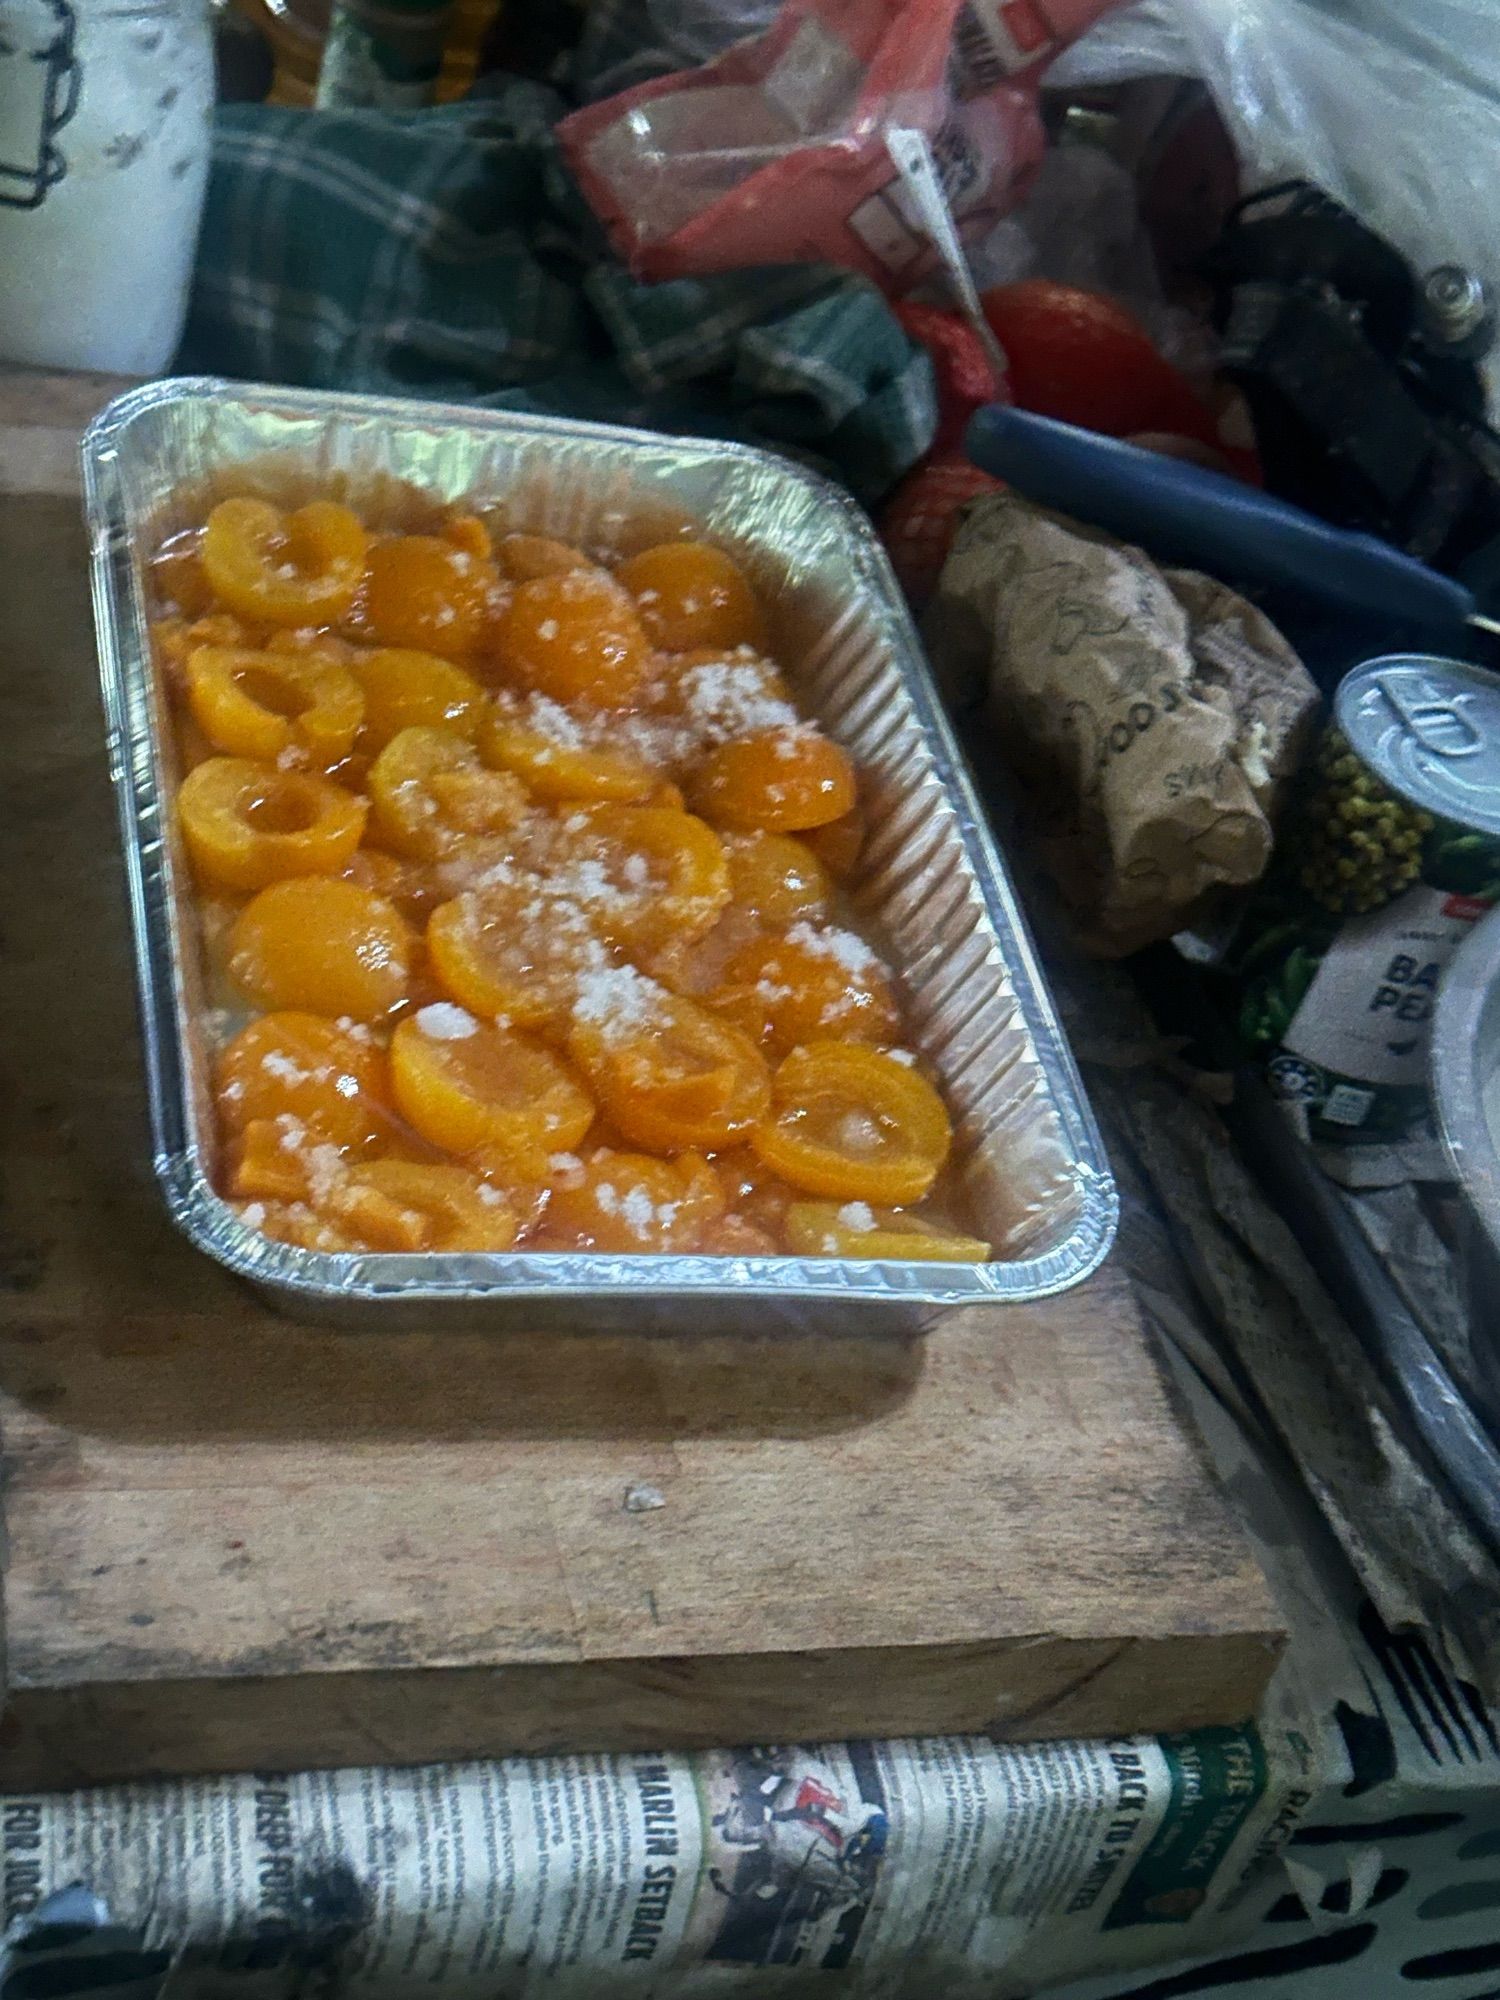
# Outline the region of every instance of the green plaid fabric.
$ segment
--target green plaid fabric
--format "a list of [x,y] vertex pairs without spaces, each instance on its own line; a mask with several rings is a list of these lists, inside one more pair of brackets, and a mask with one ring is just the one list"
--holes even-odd
[[928,449],[936,423],[930,364],[865,280],[822,266],[777,267],[653,285],[637,283],[608,257],[599,228],[559,160],[550,132],[561,101],[542,86],[516,82],[497,97],[411,113],[310,113],[256,105],[221,109],[193,296],[179,367],[247,379],[465,401],[765,443],[823,465],[868,502],[877,498]]

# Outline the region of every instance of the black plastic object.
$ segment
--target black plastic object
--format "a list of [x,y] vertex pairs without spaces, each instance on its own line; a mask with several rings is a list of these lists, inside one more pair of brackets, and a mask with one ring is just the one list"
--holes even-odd
[[[1500,566],[1500,442],[1486,424],[1484,382],[1478,365],[1495,322],[1481,310],[1462,340],[1449,338],[1433,296],[1396,251],[1330,198],[1303,184],[1291,183],[1259,193],[1240,205],[1201,269],[1215,287],[1223,372],[1238,384],[1250,407],[1269,489],[1343,526],[1369,531],[1446,571],[1462,571],[1477,590],[1487,593]],[[1438,275],[1455,297],[1469,274],[1450,269]]]

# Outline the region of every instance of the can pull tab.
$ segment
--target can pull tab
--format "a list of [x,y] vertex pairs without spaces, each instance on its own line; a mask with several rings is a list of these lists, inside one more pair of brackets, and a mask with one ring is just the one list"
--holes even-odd
[[1430,699],[1408,703],[1397,685],[1387,678],[1378,683],[1381,694],[1394,711],[1414,746],[1444,760],[1476,755],[1486,747],[1485,736],[1462,710],[1463,697],[1452,700],[1435,695]]

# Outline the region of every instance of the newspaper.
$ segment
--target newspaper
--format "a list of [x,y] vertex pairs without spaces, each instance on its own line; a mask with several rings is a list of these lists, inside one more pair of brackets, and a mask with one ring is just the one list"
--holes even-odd
[[398,1770],[348,1770],[131,1786],[3,1801],[5,1909],[11,1942],[57,1933],[44,1899],[79,1882],[108,1902],[100,1984],[137,1986],[141,1957],[184,1987],[294,1993],[315,1975],[321,1988],[384,1997],[440,1988],[444,1995],[772,1994],[802,1988],[809,1970],[846,1975],[832,1989],[865,1993],[1018,1996],[1087,1971],[1188,1953],[1273,1855],[1325,1781],[1299,1732],[1246,1726],[1106,1742],[999,1746],[974,1738],[754,1749],[690,1756],[582,1756]]

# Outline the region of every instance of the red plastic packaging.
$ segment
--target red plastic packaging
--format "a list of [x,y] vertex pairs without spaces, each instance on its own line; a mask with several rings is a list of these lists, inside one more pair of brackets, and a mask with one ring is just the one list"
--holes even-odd
[[557,127],[565,156],[619,253],[639,277],[659,279],[779,262],[830,261],[862,272],[890,291],[903,292],[937,263],[887,153],[884,134],[894,126],[916,127],[928,135],[960,231],[982,231],[1015,205],[1044,150],[1037,100],[1040,74],[1059,52],[1119,0],[787,0],[771,29],[701,68],[657,79],[573,114]]
[[940,454],[960,447],[970,418],[980,408],[993,402],[1011,400],[1008,384],[996,371],[977,334],[964,315],[952,309],[905,299],[894,306],[895,315],[910,337],[926,348],[932,361],[940,420],[932,451]]

